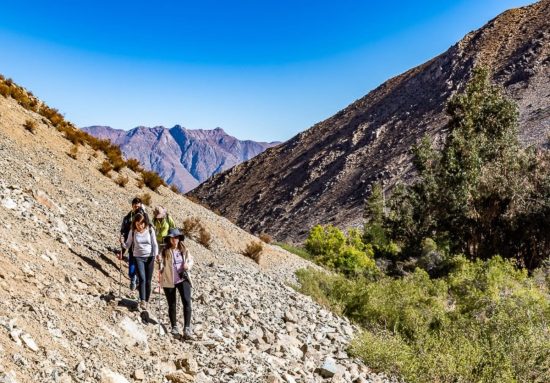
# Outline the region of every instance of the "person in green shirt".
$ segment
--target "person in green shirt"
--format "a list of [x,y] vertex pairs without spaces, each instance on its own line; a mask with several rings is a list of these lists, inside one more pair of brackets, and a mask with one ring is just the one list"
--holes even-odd
[[[170,229],[175,228],[175,224],[173,220],[167,212],[165,208],[161,206],[156,206],[153,211],[154,218],[153,219],[153,224],[155,231],[158,245],[162,247],[163,242],[163,238],[167,235]],[[162,251],[162,248],[159,250]]]

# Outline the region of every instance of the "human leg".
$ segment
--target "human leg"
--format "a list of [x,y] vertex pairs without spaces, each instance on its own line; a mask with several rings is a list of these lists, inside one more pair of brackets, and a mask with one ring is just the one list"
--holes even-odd
[[191,286],[190,281],[186,280],[177,285],[181,298],[183,306],[184,326],[185,335],[190,337],[191,333],[191,318],[192,314],[191,291]]
[[168,311],[170,322],[172,328],[177,327],[176,314],[176,288],[163,288],[165,296],[167,300],[168,306]]
[[145,302],[146,300],[146,260],[148,259],[140,257],[136,257],[135,260],[136,268],[139,281],[139,289],[138,287],[139,294],[139,298],[141,302]]
[[133,252],[131,248],[128,252],[129,253],[128,264],[129,265],[128,274],[130,281],[130,289],[133,290],[136,288],[138,281],[135,258],[133,255]]
[[152,285],[152,280],[154,269],[154,257],[148,257],[146,258],[145,267],[145,301],[148,303],[151,295]]

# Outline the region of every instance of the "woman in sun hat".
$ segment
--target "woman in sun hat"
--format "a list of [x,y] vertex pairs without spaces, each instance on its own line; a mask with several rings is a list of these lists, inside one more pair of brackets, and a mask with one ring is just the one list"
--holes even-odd
[[176,291],[178,291],[183,304],[184,330],[184,337],[190,340],[192,336],[191,329],[191,317],[192,313],[191,302],[191,285],[190,271],[194,263],[193,258],[183,243],[185,236],[176,228],[171,228],[164,238],[165,247],[159,259],[161,277],[160,275],[161,282],[168,304],[168,310],[171,326],[171,332],[174,336],[179,334],[176,317],[176,303],[177,295]]
[[164,207],[159,205],[154,208],[153,213],[153,224],[156,234],[156,239],[160,249],[159,253],[161,253],[164,247],[163,239],[168,233],[170,229],[175,228],[175,224],[173,220],[167,212],[167,211]]

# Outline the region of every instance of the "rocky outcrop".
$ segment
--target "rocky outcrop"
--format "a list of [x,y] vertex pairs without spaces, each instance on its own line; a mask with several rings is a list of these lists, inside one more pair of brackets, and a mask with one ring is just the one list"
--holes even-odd
[[[387,378],[376,374],[345,352],[356,330],[347,320],[334,315],[289,287],[294,271],[312,264],[277,247],[266,245],[259,265],[240,254],[249,242],[257,239],[216,214],[163,187],[151,194],[152,204],[165,206],[178,225],[187,217],[198,217],[213,239],[208,249],[189,237],[185,242],[196,260],[193,276],[193,314],[194,342],[184,342],[165,333],[168,320],[166,301],[161,291],[155,290],[150,305],[148,322],[137,309],[136,294],[129,291],[125,265],[115,258],[120,220],[130,207],[131,197],[147,192],[138,188],[138,176],[126,168],[120,171],[130,179],[124,189],[115,184],[116,172],[105,177],[97,170],[105,157],[86,146],[80,146],[74,160],[67,155],[73,146],[38,115],[22,108],[13,100],[0,97],[0,253],[3,257],[0,272],[0,382],[163,382],[388,382]],[[29,118],[37,123],[34,135],[22,126]],[[182,322],[182,309],[179,303],[178,321]],[[158,288],[155,276],[153,289]]]
[[480,29],[469,34],[443,54],[386,82],[332,117],[314,126],[281,145],[267,150],[260,155],[221,174],[216,175],[190,193],[253,233],[267,232],[279,240],[300,242],[314,224],[332,224],[342,227],[360,225],[365,201],[374,182],[383,182],[385,190],[389,192],[396,182],[407,181],[413,175],[410,154],[411,147],[427,134],[435,138],[447,134],[443,129],[446,121],[444,111],[447,100],[464,86],[476,64],[491,70],[493,80],[504,87],[507,94],[518,103],[520,115],[520,139],[526,144],[543,145],[550,131],[550,18],[550,0],[545,0],[530,6],[507,11]]
[[109,140],[120,147],[125,157],[138,159],[145,169],[157,172],[168,184],[176,186],[182,192],[190,191],[211,176],[249,159],[262,152],[267,148],[277,145],[277,142],[266,143],[247,140],[239,140],[229,135],[221,128],[210,130],[191,130],[177,125],[170,129],[161,126],[152,128],[138,127],[128,131],[114,129],[104,126],[90,126],[82,129],[95,137]]

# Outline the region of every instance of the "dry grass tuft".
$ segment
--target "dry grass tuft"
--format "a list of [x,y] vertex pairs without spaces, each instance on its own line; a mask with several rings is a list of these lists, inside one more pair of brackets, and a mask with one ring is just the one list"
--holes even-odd
[[260,241],[253,241],[248,244],[246,248],[243,252],[243,255],[252,259],[259,265],[260,261],[261,254],[263,250],[263,243]]
[[143,168],[142,168],[140,163],[139,160],[138,160],[134,158],[131,158],[126,161],[126,165],[128,168],[136,173],[143,171]]
[[180,190],[174,185],[171,185],[170,188],[171,191],[177,194],[181,194]]
[[71,148],[67,154],[69,157],[76,160],[77,159],[77,155],[79,150],[79,146],[78,144],[74,144]]
[[259,239],[263,242],[267,244],[270,244],[273,240],[273,238],[268,234],[264,232],[263,232],[259,235]]
[[186,218],[183,222],[182,233],[187,237],[192,237],[194,233],[195,234],[198,233],[202,225],[199,218],[197,217],[189,217],[191,218]]
[[27,119],[23,125],[24,128],[28,131],[33,134],[36,132],[36,128],[37,128],[36,122],[30,119]]
[[109,176],[109,172],[113,170],[113,168],[111,164],[108,160],[103,161],[103,162],[99,168],[99,170],[103,175],[108,176]]
[[144,204],[148,206],[151,206],[152,204],[152,198],[150,194],[149,193],[145,193],[139,196]]
[[123,188],[125,187],[129,180],[128,176],[127,176],[120,174],[119,175],[115,181],[115,183],[119,186]]
[[211,240],[211,234],[207,231],[205,227],[201,226],[199,231],[198,242],[202,245],[207,248],[210,248]]

